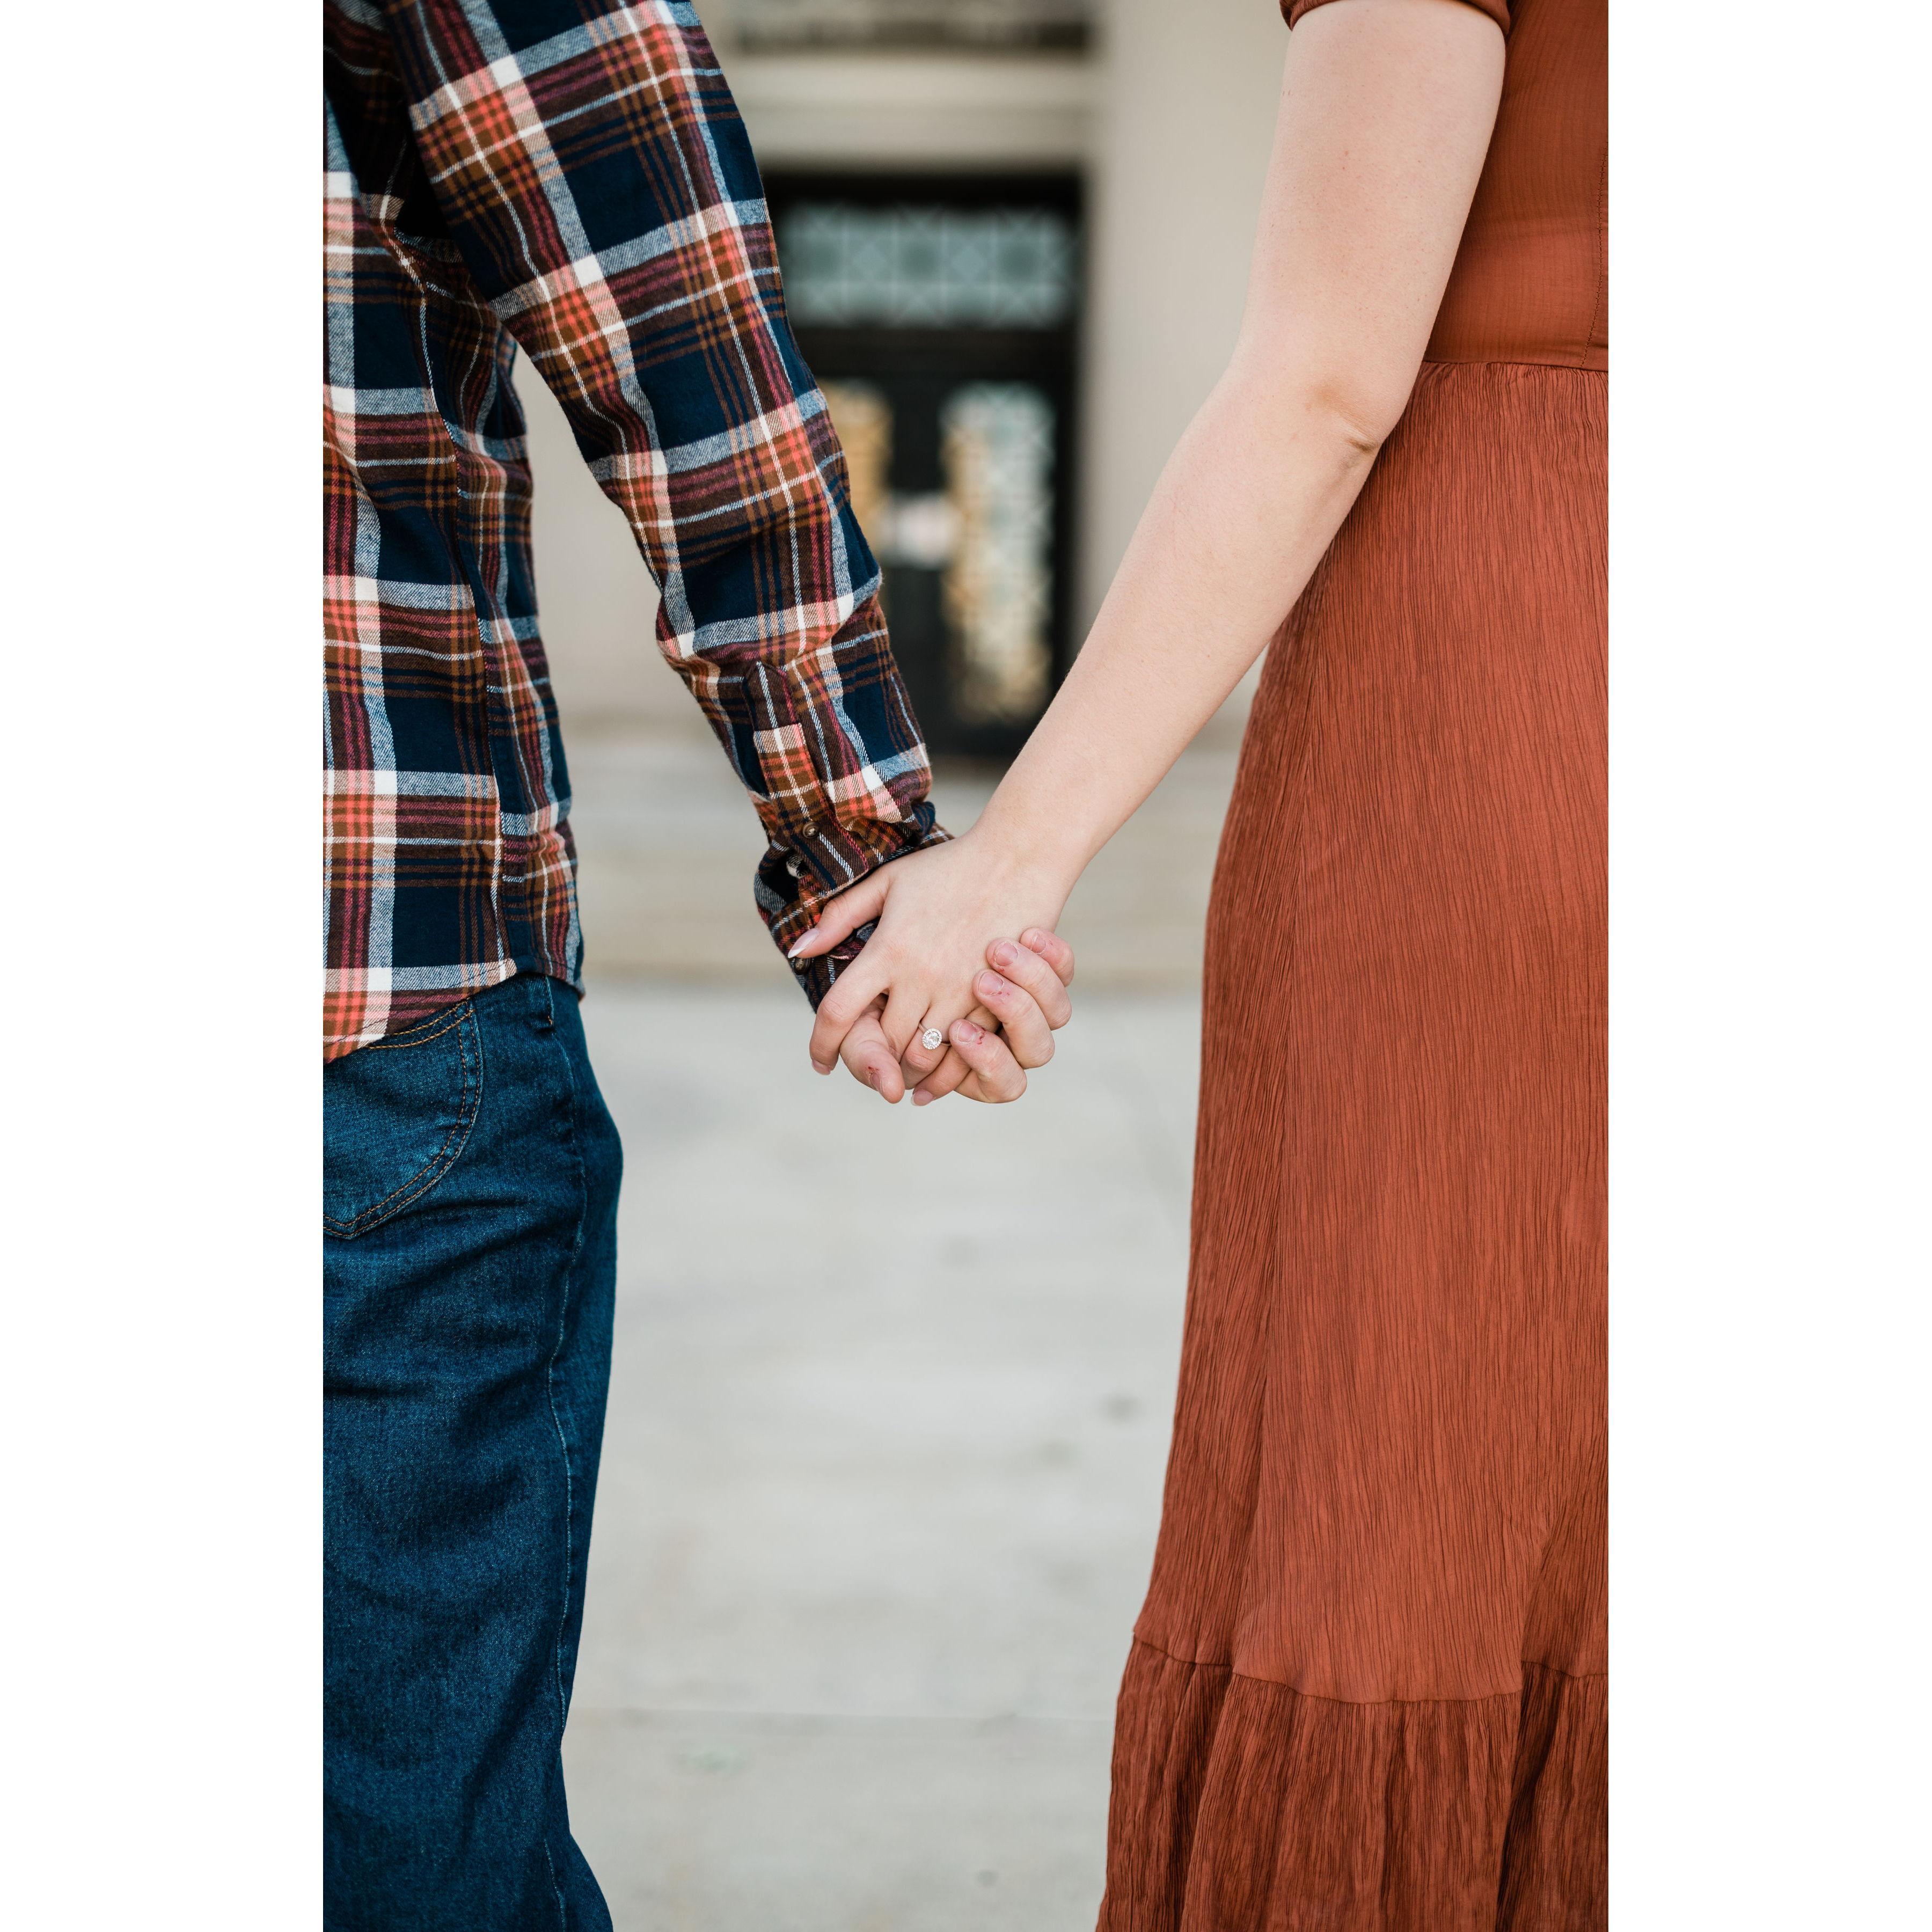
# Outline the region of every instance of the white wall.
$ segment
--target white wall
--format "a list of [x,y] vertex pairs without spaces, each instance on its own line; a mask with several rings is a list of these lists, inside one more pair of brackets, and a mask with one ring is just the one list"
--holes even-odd
[[1271,0],[1110,0],[1094,157],[1081,575],[1082,612],[1090,620],[1171,448],[1224,367],[1238,328],[1286,46],[1287,30]]

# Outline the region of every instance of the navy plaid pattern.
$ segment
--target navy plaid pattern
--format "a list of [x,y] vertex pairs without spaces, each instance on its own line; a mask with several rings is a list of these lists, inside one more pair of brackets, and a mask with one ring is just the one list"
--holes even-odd
[[[886,862],[936,839],[927,761],[879,614],[877,568],[850,510],[843,456],[788,326],[761,189],[742,124],[692,7],[574,0],[325,0],[326,1054],[338,1057],[522,970],[578,980],[580,965],[566,765],[538,626],[529,545],[530,470],[509,370],[519,346],[562,402],[585,460],[627,518],[662,592],[658,643],[706,712],[759,812],[770,842],[754,885],[757,906],[782,948],[814,922],[826,900]],[[814,1000],[857,946],[800,970]]]

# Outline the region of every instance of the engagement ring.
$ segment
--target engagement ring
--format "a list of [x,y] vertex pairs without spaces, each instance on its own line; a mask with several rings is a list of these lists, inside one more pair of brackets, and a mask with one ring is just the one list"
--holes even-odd
[[928,1028],[920,1036],[920,1042],[928,1051],[937,1051],[945,1044],[945,1035],[937,1028]]

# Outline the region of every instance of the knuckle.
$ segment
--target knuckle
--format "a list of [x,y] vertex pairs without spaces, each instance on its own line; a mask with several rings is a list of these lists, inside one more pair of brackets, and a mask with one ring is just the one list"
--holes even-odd
[[1016,947],[1011,960],[999,969],[1008,979],[1030,988],[1037,984],[1043,975],[1050,975],[1051,969],[1039,956],[1023,947]]
[[1062,1024],[1072,1010],[1070,1000],[1064,986],[1057,976],[1049,972],[1043,974],[1036,994],[1042,1011],[1059,1016],[1054,1023]]
[[1053,956],[1049,952],[1037,952],[1030,946],[1023,946],[1013,964],[1025,970],[1028,980],[1056,980],[1060,976],[1053,969]]

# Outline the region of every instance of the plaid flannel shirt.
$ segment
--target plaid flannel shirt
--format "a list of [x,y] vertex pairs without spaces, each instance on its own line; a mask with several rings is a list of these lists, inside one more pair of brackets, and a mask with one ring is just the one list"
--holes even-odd
[[[770,842],[754,881],[756,904],[781,947],[814,922],[825,900],[892,858],[936,839],[926,757],[878,607],[878,570],[850,509],[843,455],[788,326],[760,184],[741,122],[692,8],[650,0],[325,0],[326,97],[325,220],[326,1054],[342,1055],[522,970],[578,981],[580,963],[566,766],[536,616],[529,539],[530,472],[509,370],[519,345],[562,404],[584,459],[627,518],[662,592],[658,642],[706,712],[754,802]],[[800,974],[815,1001],[854,947]]]

